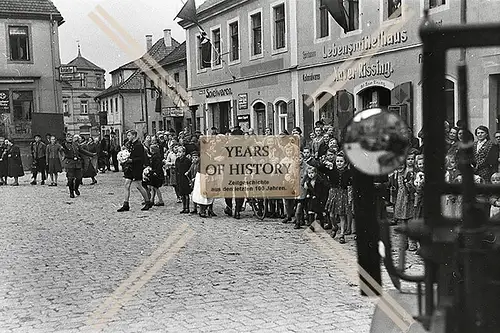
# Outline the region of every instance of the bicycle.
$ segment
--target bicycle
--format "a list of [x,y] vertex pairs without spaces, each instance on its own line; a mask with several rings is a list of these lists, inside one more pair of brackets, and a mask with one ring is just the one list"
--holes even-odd
[[244,206],[248,203],[252,209],[253,215],[257,217],[258,219],[262,221],[266,216],[268,212],[268,199],[266,198],[246,198],[246,201]]

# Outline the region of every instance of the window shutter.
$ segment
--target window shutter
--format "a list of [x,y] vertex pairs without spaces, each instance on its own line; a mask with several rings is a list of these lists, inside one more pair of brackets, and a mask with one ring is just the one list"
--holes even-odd
[[237,100],[233,100],[232,112],[232,116],[233,128],[238,125],[237,116],[238,105],[238,101]]
[[405,82],[395,87],[391,91],[391,104],[388,111],[398,113],[402,119],[407,123],[407,125],[413,128],[413,110],[412,103],[413,99],[412,92],[412,82]]
[[287,131],[291,134],[292,129],[295,127],[295,100],[293,99],[289,101],[287,107]]
[[303,128],[304,126],[303,131],[304,137],[308,138],[309,132],[310,134],[313,130],[314,120],[314,104],[313,100],[310,95],[304,94],[302,95],[303,105],[303,122],[304,120]]
[[275,130],[274,111],[274,107],[273,103],[269,102],[268,101],[268,106],[266,114],[266,127],[267,127],[271,128],[272,132],[272,134],[275,134]]

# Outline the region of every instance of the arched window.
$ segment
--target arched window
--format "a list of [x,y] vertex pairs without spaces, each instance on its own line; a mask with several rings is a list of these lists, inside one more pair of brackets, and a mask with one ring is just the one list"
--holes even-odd
[[319,120],[322,120],[325,125],[333,125],[334,117],[334,100],[333,96],[329,93],[328,92],[324,92],[319,96],[317,100],[319,107]]
[[278,132],[280,133],[286,130],[287,128],[287,105],[284,101],[280,101],[276,103],[276,109],[278,116]]

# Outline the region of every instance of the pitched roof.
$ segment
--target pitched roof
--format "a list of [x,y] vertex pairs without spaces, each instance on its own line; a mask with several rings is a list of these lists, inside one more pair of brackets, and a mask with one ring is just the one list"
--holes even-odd
[[223,2],[227,0],[206,0],[197,8],[197,12],[199,13]]
[[52,2],[51,0],[2,0],[0,3],[0,14],[23,15],[48,15],[46,16],[53,15],[57,19],[60,25],[65,21],[57,8]]
[[177,62],[186,59],[186,42],[183,42],[159,62],[159,65],[163,66]]
[[[145,55],[149,54],[154,60],[159,61],[166,57],[173,50],[181,44],[172,37],[172,46],[167,48],[164,42],[164,38],[161,38],[147,51],[144,56],[140,58],[144,60],[146,64],[149,63],[145,61]],[[140,68],[136,63],[136,60],[134,60],[121,66],[114,70],[109,73],[113,73],[119,70],[124,70],[126,69],[131,70],[135,70]]]
[[97,95],[96,98],[101,98],[112,95],[120,91],[140,90],[142,87],[142,78],[140,70],[136,70],[129,78],[120,84],[109,87]]
[[106,72],[103,68],[101,68],[79,54],[75,59],[68,63],[68,66],[75,66],[79,69],[83,69]]

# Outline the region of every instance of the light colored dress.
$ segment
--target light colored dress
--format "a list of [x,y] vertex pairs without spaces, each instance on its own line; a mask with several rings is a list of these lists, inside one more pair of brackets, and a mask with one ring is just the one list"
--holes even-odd
[[201,193],[201,174],[197,171],[195,178],[194,187],[193,185],[192,199],[194,203],[202,205],[209,205],[213,204],[214,200],[213,198],[208,198]]

